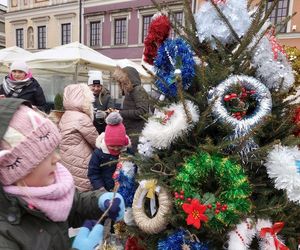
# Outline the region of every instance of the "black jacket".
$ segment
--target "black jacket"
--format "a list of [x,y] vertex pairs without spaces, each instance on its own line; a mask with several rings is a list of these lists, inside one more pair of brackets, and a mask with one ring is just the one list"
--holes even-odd
[[[24,87],[20,93],[19,94],[17,98],[20,98],[31,102],[32,105],[37,106],[40,110],[45,111],[47,111],[47,105],[45,97],[43,90],[37,80],[33,78],[31,78],[32,82],[30,85]],[[6,95],[6,94],[3,88],[2,83],[0,86],[0,95],[4,95],[7,97],[11,97],[11,95]]]

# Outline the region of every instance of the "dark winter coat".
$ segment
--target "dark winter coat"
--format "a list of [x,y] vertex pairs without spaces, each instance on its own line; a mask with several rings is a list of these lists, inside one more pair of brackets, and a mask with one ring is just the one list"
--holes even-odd
[[[32,83],[27,86],[25,86],[19,94],[17,98],[19,98],[30,101],[32,105],[37,106],[40,110],[45,111],[47,111],[47,105],[45,97],[43,90],[37,80],[31,77]],[[10,94],[6,95],[5,91],[3,89],[2,83],[0,86],[0,95],[4,95],[7,97],[11,97],[11,95]]]
[[[116,169],[117,164],[118,156],[112,156],[114,155],[103,153],[102,149],[95,149],[90,160],[88,167],[88,177],[94,190],[96,190],[102,187],[103,187],[108,191],[112,190],[114,187],[114,181],[112,177],[112,176]],[[106,163],[110,162],[113,161],[112,163],[106,164]],[[100,165],[105,164],[104,167]]]
[[138,73],[134,68],[130,67],[126,67],[122,69],[125,71],[133,86],[133,88],[130,92],[126,94],[123,104],[123,108],[120,113],[124,120],[124,124],[126,129],[127,134],[129,135],[132,143],[133,149],[135,149],[138,141],[138,135],[132,136],[132,134],[138,134],[142,131],[145,121],[142,117],[149,112],[149,98],[147,93],[141,85],[141,81],[140,77]]
[[103,86],[103,89],[99,96],[95,96],[95,102],[93,102],[94,112],[94,119],[93,123],[97,130],[100,135],[103,131],[104,132],[106,124],[104,119],[97,119],[97,117],[95,115],[98,109],[99,110],[104,111],[110,108],[114,108],[114,104],[113,100],[110,95],[108,91]]
[[26,205],[21,199],[6,194],[0,186],[0,249],[11,250],[66,250],[71,248],[71,244],[68,235],[68,227],[81,227],[85,219],[97,219],[101,216],[101,212],[98,206],[98,197],[103,193],[99,191],[93,191],[80,193],[79,190],[75,192],[74,200],[71,212],[67,221],[58,223],[50,221],[42,212],[30,209]]

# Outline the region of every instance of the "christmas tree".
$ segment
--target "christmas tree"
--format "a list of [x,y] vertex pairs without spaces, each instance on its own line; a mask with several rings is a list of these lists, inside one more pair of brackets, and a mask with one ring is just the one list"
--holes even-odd
[[[268,18],[279,1],[275,0],[267,9],[268,0],[261,0],[258,5],[252,5],[253,1],[239,0],[210,0],[205,2],[194,15],[188,0],[184,0],[185,25],[178,24],[167,6],[153,1],[161,13],[154,16],[150,25],[148,35],[145,40],[144,61],[154,66],[154,87],[161,95],[154,105],[155,111],[148,119],[139,139],[138,154],[132,160],[138,167],[138,172],[135,176],[132,163],[124,162],[117,178],[120,185],[119,191],[125,198],[127,209],[124,224],[115,226],[116,232],[128,238],[125,249],[221,249],[225,247],[231,250],[250,249],[296,249],[300,238],[300,152],[298,148],[299,141],[297,130],[297,102],[293,95],[296,89],[294,72],[285,50],[277,41],[275,36],[286,24],[290,17],[275,27],[270,23]],[[168,37],[172,27],[179,36],[173,39]]]

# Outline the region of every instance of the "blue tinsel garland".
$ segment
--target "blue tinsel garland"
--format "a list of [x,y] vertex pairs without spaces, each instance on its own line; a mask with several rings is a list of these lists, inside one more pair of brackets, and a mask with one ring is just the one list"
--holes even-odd
[[118,191],[119,195],[120,193],[124,199],[125,205],[125,207],[132,207],[132,204],[135,192],[137,187],[134,176],[133,177],[125,175],[121,170],[117,179],[120,185]]
[[192,82],[192,80],[195,75],[195,62],[193,58],[193,54],[189,44],[184,40],[180,38],[175,39],[168,39],[160,46],[159,50],[154,62],[155,70],[157,75],[160,79],[156,80],[155,84],[161,92],[167,96],[171,96],[173,97],[177,95],[177,89],[174,72],[177,68],[181,70],[182,82],[184,89],[188,89]]
[[200,242],[194,241],[189,240],[187,236],[189,236],[188,235],[187,231],[183,230],[179,230],[172,234],[165,239],[158,242],[158,250],[182,250],[182,245],[185,244],[189,246],[190,248],[190,250],[208,250],[208,245]]

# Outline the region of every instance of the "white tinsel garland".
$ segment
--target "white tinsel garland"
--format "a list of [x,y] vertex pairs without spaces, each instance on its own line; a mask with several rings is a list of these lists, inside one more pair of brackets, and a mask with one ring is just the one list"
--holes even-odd
[[[199,112],[197,107],[190,101],[186,101],[186,105],[191,117],[192,121],[191,123],[188,123],[186,114],[183,107],[182,103],[175,103],[160,110],[156,110],[155,114],[151,117],[149,119],[141,133],[139,141],[138,149],[139,153],[147,157],[151,157],[154,149],[165,149],[169,147],[175,140],[182,136],[194,127],[195,123],[199,122]],[[166,120],[166,112],[172,112],[172,113]]]
[[300,156],[300,152],[297,146],[293,147],[287,147],[279,145],[275,145],[274,149],[268,154],[267,161],[265,164],[268,174],[270,178],[274,179],[275,188],[282,190],[286,190],[287,195],[289,200],[293,201],[300,204],[300,175],[299,170],[297,167],[297,162],[299,164]]
[[[265,237],[262,238],[260,235],[262,228],[272,228],[273,224],[270,220],[258,219],[256,223],[251,219],[247,218],[245,221],[237,225],[235,229],[228,233],[228,238],[229,236],[228,243],[228,250],[248,250],[252,241],[256,236],[259,240],[259,250],[276,250],[274,238],[270,233],[266,233]],[[282,243],[284,242],[276,235],[275,237]]]
[[279,90],[284,92],[289,90],[292,86],[295,80],[292,68],[285,55],[280,51],[278,51],[278,57],[276,61],[274,58],[274,54],[272,50],[272,46],[268,38],[266,36],[262,38],[254,52],[252,59],[253,66],[256,68],[256,77],[260,78],[264,83],[270,90]]
[[[210,42],[212,47],[216,49],[216,43],[213,36],[217,38],[222,44],[229,44],[235,41],[234,37],[226,24],[217,12],[214,6],[208,1],[201,5],[199,11],[195,14],[195,18],[197,27],[197,31],[199,38],[200,42],[206,41]],[[247,10],[247,0],[226,0],[226,1],[217,3],[217,5],[221,11],[228,20],[231,25],[239,37],[242,37],[247,31],[251,23],[251,19],[249,14]]]

